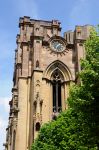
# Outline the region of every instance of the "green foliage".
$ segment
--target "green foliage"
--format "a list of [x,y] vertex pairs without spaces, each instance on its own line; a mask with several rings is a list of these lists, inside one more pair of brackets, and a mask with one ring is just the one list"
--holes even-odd
[[81,65],[83,69],[79,75],[80,81],[81,79],[81,84],[79,85],[73,85],[70,90],[70,95],[68,99],[69,110],[68,108],[68,110],[61,113],[56,120],[43,125],[39,133],[38,138],[37,138],[32,146],[31,150],[98,150],[99,148],[99,39],[98,35],[99,33],[95,31],[95,29],[94,28],[91,32],[90,38],[86,41],[85,45],[86,53],[86,58],[85,60],[81,60]]

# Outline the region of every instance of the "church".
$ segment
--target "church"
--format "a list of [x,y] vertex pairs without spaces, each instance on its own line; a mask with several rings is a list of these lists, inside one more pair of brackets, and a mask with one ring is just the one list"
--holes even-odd
[[62,111],[68,108],[67,99],[69,95],[69,88],[72,82],[73,83],[77,84],[78,81],[77,76],[81,69],[80,64],[80,59],[84,58],[85,56],[84,41],[88,38],[90,31],[91,26],[89,25],[80,26],[76,26],[74,31],[69,30],[65,32],[63,38],[61,35],[61,23],[57,20],[48,21],[31,19],[30,17],[25,16],[19,19],[19,26],[20,32],[16,38],[17,47],[15,51],[15,59],[13,79],[12,98],[9,102],[10,108],[8,127],[6,129],[6,137],[5,150],[29,150],[34,140],[37,136],[38,132],[43,124],[52,120]]

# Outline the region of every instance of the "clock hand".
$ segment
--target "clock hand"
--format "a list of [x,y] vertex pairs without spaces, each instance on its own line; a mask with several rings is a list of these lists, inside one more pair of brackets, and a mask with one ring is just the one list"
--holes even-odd
[[57,48],[61,45],[59,44],[55,46],[57,47],[55,48]]

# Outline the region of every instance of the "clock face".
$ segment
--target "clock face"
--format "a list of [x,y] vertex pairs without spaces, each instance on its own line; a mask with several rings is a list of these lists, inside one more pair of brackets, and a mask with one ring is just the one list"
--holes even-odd
[[51,43],[51,47],[54,51],[59,52],[61,52],[65,50],[65,44],[60,40],[52,40]]

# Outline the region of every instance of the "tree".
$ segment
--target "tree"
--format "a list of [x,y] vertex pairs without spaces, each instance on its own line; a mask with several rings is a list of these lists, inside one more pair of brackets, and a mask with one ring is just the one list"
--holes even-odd
[[61,113],[57,119],[56,120],[46,124],[42,127],[37,138],[32,146],[32,150],[48,150],[46,149],[53,150],[90,150],[98,150],[99,148],[99,39],[98,32],[96,32],[94,28],[91,32],[89,39],[85,42],[86,55],[86,59],[85,60],[81,60],[81,66],[82,70],[79,75],[80,81],[81,79],[81,84],[79,85],[73,85],[71,89],[70,90],[70,95],[68,99],[68,101],[69,109]]
[[[75,89],[71,90],[71,91],[69,99],[69,106],[74,109],[77,113],[81,113],[83,116],[81,118],[87,128],[85,129],[89,128],[89,132],[88,135],[90,135],[89,139],[89,145],[96,143],[99,148],[99,39],[98,32],[96,32],[93,28],[93,32],[92,30],[90,37],[86,42],[85,44],[86,54],[86,60],[82,60],[81,64],[83,69],[80,74],[81,83],[83,83],[79,86],[75,86]],[[85,135],[86,137],[86,134]],[[87,141],[88,143],[88,140]]]

